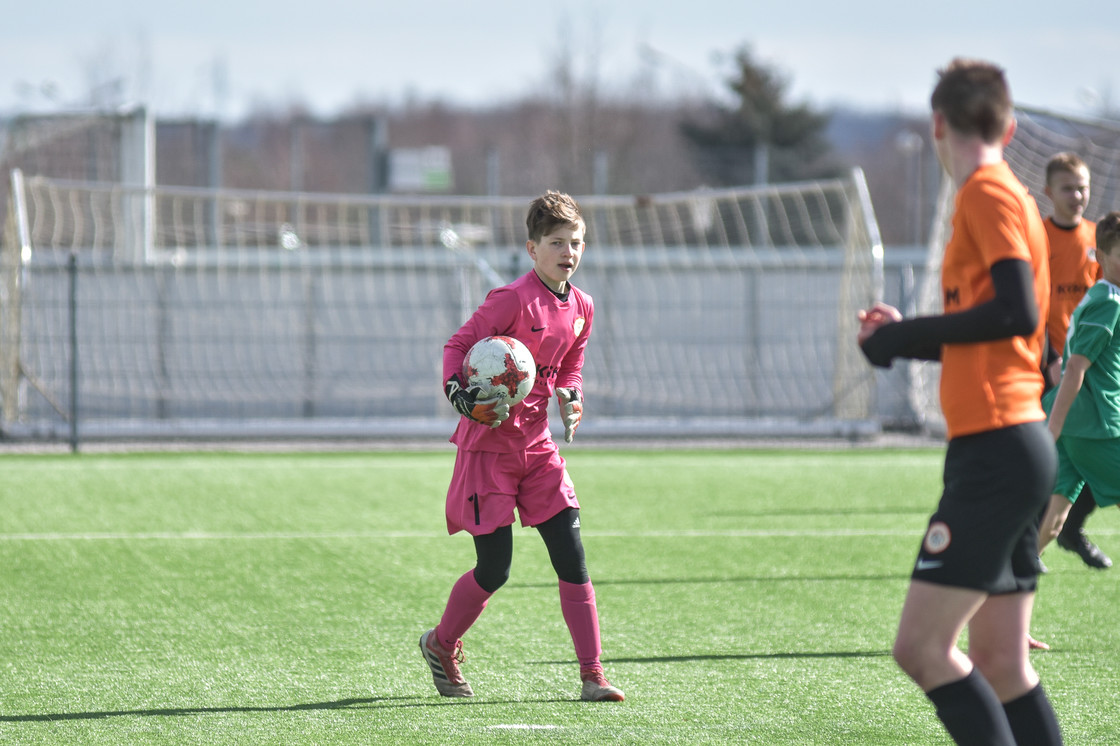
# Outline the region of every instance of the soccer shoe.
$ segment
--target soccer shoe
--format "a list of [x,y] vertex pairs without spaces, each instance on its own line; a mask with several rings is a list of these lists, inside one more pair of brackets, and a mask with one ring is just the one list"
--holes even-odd
[[1083,529],[1072,532],[1061,532],[1057,539],[1057,544],[1064,549],[1077,553],[1085,564],[1091,567],[1099,569],[1106,569],[1112,566],[1112,560],[1093,543],[1089,540]]
[[462,649],[462,641],[457,641],[453,651],[444,650],[436,638],[433,629],[423,634],[420,639],[420,647],[424,658],[431,670],[435,687],[440,695],[447,697],[473,697],[473,691],[460,672],[458,664],[464,660]]
[[1029,650],[1040,650],[1045,651],[1050,650],[1050,646],[1048,644],[1034,638],[1028,634],[1027,639]]
[[582,684],[581,701],[612,701],[619,702],[624,701],[625,697],[622,691],[609,683],[600,669],[581,673]]

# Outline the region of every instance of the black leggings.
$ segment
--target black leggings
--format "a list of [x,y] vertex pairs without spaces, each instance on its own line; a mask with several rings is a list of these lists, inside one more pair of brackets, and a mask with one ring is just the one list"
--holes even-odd
[[[589,581],[579,527],[579,508],[567,508],[536,527],[546,546],[551,562],[559,580],[574,584],[583,584]],[[509,578],[513,551],[512,526],[504,526],[490,534],[474,537],[477,560],[474,575],[477,583],[486,591],[492,593],[499,589]]]

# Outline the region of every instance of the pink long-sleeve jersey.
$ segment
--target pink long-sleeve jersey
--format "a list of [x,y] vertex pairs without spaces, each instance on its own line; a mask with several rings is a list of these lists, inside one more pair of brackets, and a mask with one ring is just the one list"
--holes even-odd
[[509,418],[495,429],[462,417],[450,440],[461,449],[496,452],[514,452],[550,437],[547,408],[556,387],[582,389],[582,368],[594,310],[592,297],[570,285],[566,300],[561,300],[547,287],[533,269],[513,282],[491,291],[482,304],[445,345],[443,356],[443,381],[461,373],[466,354],[475,342],[487,336],[506,335],[522,341],[532,353],[537,369],[534,387],[526,399],[511,408]]

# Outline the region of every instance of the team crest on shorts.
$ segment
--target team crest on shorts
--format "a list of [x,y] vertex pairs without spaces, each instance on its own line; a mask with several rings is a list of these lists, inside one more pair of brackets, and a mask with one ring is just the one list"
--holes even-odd
[[951,542],[951,533],[947,524],[939,521],[930,524],[923,543],[923,547],[928,554],[937,554],[942,552],[947,549]]

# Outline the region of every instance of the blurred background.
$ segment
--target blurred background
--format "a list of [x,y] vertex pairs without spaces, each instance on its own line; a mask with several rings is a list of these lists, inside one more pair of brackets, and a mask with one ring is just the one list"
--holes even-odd
[[[1042,2],[976,5],[955,0],[933,18],[893,3],[798,0],[778,6],[710,0],[667,9],[626,1],[528,9],[518,3],[217,3],[208,0],[179,7],[49,2],[24,9],[0,26],[0,157],[5,239],[0,378],[3,434],[15,439],[211,434],[293,433],[440,433],[449,416],[427,391],[412,410],[388,401],[383,379],[410,365],[437,396],[439,346],[490,287],[524,272],[520,213],[530,197],[553,187],[579,196],[589,213],[590,257],[581,279],[626,322],[610,331],[609,348],[588,364],[616,433],[642,433],[642,399],[626,389],[692,390],[676,410],[652,414],[715,433],[815,431],[840,434],[937,429],[924,375],[906,370],[876,375],[845,353],[850,314],[877,297],[915,311],[928,307],[950,200],[928,138],[927,99],[937,68],[956,55],[984,57],[1006,66],[1019,109],[1020,135],[1009,159],[1047,212],[1039,178],[1047,157],[1060,150],[1078,150],[1094,170],[1090,219],[1116,205],[1118,109],[1112,88],[1117,53],[1112,39],[1080,18],[1059,22]],[[816,338],[769,328],[765,310],[793,301]],[[696,326],[716,323],[723,334],[697,335]]]

